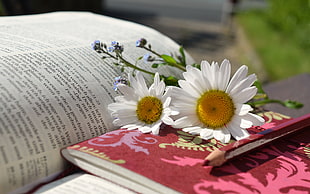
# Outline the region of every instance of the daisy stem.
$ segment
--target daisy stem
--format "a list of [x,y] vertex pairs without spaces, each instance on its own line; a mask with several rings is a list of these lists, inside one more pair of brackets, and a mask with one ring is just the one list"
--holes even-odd
[[[185,67],[181,65],[176,62],[168,62],[166,61],[168,65],[175,67],[183,71],[186,71],[186,68]],[[151,49],[144,46],[141,48],[143,48],[148,51],[161,58],[162,58],[162,55],[156,52]]]
[[253,102],[250,102],[246,103],[253,107],[257,107],[270,103],[277,103],[283,105],[285,104],[283,102],[279,100],[269,99],[264,99],[266,100],[261,100]]
[[272,99],[263,99],[265,100],[261,100],[253,102],[250,102],[246,103],[253,107],[255,108],[256,107],[262,106],[266,104],[273,103],[277,103],[283,106],[290,108],[295,108],[297,109],[302,107],[304,105],[298,102],[288,100],[286,101],[284,101]]
[[177,68],[185,72],[186,70],[186,68],[181,65],[180,65],[177,63],[168,63],[169,65]]
[[116,57],[108,52],[108,51],[102,48],[101,47],[100,51],[105,54],[112,58],[117,60],[117,57]]
[[144,46],[141,48],[143,48],[148,51],[161,58],[161,55],[151,49]]
[[119,54],[117,54],[117,55],[122,62],[128,67],[130,67],[136,70],[149,74],[154,76],[155,74],[155,73],[148,71],[144,69],[138,67],[132,64],[125,59]]

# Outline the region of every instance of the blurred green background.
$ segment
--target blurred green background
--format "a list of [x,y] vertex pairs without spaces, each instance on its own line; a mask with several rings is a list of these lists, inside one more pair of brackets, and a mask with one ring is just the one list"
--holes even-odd
[[307,72],[310,73],[310,0],[296,0],[292,1],[288,0],[268,0],[268,5],[266,9],[255,9],[237,12],[236,17],[237,21],[244,29],[247,36],[261,59],[271,81],[283,79],[294,75]]

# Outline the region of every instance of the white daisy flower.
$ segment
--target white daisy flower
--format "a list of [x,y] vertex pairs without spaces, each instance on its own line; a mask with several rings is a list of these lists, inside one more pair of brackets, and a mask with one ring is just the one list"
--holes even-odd
[[142,74],[138,72],[135,79],[131,74],[128,75],[129,79],[129,82],[132,87],[130,87],[122,83],[118,84],[118,88],[124,96],[117,96],[115,99],[116,102],[108,105],[108,108],[111,112],[111,114],[114,119],[113,124],[117,126],[122,126],[122,128],[127,128],[128,130],[137,129],[144,133],[148,133],[150,132],[157,135],[159,134],[160,125],[163,123],[170,125],[174,124],[174,123],[170,116],[178,113],[171,110],[169,106],[171,101],[171,88],[166,89],[164,81],[160,81],[159,74],[156,72],[153,83],[148,89]]
[[231,66],[229,61],[225,59],[220,66],[214,61],[211,65],[206,61],[202,61],[201,66],[201,70],[191,66],[186,66],[186,72],[183,73],[185,80],[179,80],[180,88],[174,88],[172,95],[173,99],[172,106],[179,112],[174,128],[183,128],[184,131],[194,134],[198,134],[204,139],[214,138],[224,143],[228,143],[231,139],[231,135],[238,140],[250,136],[246,129],[254,125],[258,126],[264,123],[264,119],[254,114],[250,113],[252,109],[250,105],[244,104],[254,97],[257,91],[256,87],[252,85],[257,78],[254,74],[247,76],[248,70],[247,66],[241,66],[236,72],[230,80],[231,70]]

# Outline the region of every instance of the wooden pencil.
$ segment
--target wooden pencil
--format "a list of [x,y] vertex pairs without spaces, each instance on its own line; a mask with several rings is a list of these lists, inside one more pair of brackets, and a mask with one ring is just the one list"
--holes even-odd
[[302,130],[306,130],[306,128],[310,126],[310,113],[303,116],[291,120],[269,129],[267,129],[256,134],[252,134],[248,137],[244,139],[239,140],[218,149],[210,153],[205,159],[204,165],[213,166],[219,166],[223,165],[226,161],[230,160],[238,156],[240,156],[267,145],[284,138],[297,132]]

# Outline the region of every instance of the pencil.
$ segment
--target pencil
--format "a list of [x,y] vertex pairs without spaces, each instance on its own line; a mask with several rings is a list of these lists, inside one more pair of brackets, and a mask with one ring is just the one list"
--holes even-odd
[[205,159],[204,165],[209,166],[222,166],[225,162],[234,158],[245,154],[262,147],[284,138],[297,132],[305,129],[310,126],[310,113],[303,116],[299,117],[278,125],[278,126],[262,131],[256,134],[252,134],[248,137],[234,142],[211,152]]

